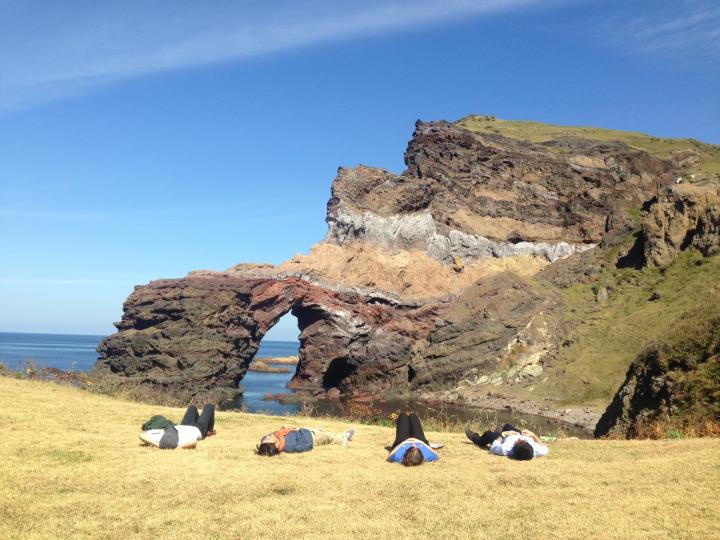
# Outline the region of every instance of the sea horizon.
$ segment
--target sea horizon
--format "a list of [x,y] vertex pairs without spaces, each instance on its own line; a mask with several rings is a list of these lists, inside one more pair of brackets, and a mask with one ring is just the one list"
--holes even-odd
[[[63,336],[92,337],[99,337],[103,339],[113,334],[92,334],[72,333],[50,332],[26,332],[10,331],[0,330],[0,335],[5,334],[30,335],[40,335]],[[264,339],[262,340],[268,342],[289,343],[299,343],[299,340],[273,340]]]
[[[66,371],[90,371],[99,358],[96,348],[106,336],[97,334],[78,334],[31,332],[12,332],[0,331],[0,362],[13,370],[21,369],[29,362],[38,367],[47,367],[56,368]],[[257,358],[296,355],[299,348],[299,341],[263,339],[256,355]]]
[[94,334],[72,333],[50,332],[26,332],[10,331],[0,330],[0,334],[6,334],[29,335],[47,335],[70,336],[93,337],[97,337],[104,338],[112,334]]

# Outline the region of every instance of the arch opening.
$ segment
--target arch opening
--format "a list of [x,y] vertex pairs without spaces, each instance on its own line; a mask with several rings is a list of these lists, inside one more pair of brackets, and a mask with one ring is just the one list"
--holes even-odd
[[298,403],[291,398],[295,391],[286,386],[296,374],[300,346],[298,320],[289,310],[271,327],[261,340],[257,351],[250,362],[247,372],[240,383],[243,388],[241,407],[248,412],[267,412],[273,414],[284,414],[296,412],[299,408]]

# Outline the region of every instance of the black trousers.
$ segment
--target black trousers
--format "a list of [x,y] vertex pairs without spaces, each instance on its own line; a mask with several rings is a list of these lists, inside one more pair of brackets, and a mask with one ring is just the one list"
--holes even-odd
[[200,431],[203,438],[206,438],[208,431],[212,431],[214,428],[214,416],[215,410],[213,405],[208,404],[203,407],[202,414],[198,414],[198,409],[193,405],[189,406],[180,424],[182,425],[196,426]]
[[422,441],[428,443],[419,419],[415,413],[408,415],[405,413],[401,413],[396,420],[396,437],[394,442],[392,445],[393,448],[404,441],[409,438],[414,438]]
[[486,431],[478,438],[472,440],[475,444],[481,447],[487,447],[491,445],[497,438],[501,436],[502,432],[509,431],[517,431],[519,434],[521,430],[516,428],[509,424],[504,424],[501,430],[499,427],[497,431]]

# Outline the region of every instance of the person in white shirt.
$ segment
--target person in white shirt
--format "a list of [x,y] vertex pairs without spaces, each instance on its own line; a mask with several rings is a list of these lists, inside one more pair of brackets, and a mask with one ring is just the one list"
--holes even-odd
[[201,415],[194,405],[189,406],[180,424],[159,429],[150,429],[142,432],[140,438],[144,443],[164,449],[181,448],[189,449],[195,448],[198,441],[215,434],[214,427],[214,416],[215,410],[213,405],[209,404],[204,407]]
[[465,430],[465,434],[473,443],[482,448],[485,448],[495,455],[506,456],[512,459],[521,460],[530,460],[536,457],[546,456],[549,452],[548,447],[530,430],[520,430],[509,424],[505,424],[501,430],[495,431],[486,431],[481,435],[468,429]]
[[143,431],[140,436],[141,441],[152,446],[164,449],[180,448],[187,449],[192,449],[196,447],[198,441],[202,439],[202,435],[199,429],[195,426],[183,425],[175,425],[177,426],[160,429],[154,429]]

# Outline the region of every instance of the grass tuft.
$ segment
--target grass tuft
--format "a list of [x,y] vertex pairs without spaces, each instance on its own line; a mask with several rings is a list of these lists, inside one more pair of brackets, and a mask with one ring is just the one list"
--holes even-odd
[[68,464],[85,463],[93,460],[93,456],[87,452],[76,450],[69,450],[53,449],[50,455],[56,462],[63,464]]

